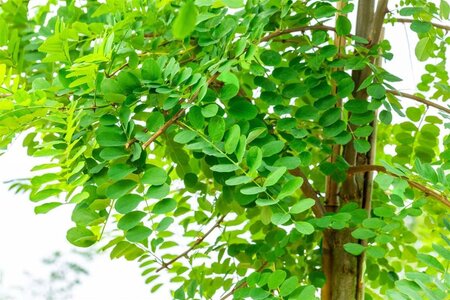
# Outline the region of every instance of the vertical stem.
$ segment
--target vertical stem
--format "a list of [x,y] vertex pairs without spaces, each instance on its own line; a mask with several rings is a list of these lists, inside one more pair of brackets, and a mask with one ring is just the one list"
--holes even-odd
[[[369,216],[371,211],[371,204],[373,188],[373,172],[369,171],[364,174],[364,181],[362,199],[361,207],[366,210]],[[356,300],[364,300],[364,272],[365,268],[366,252],[364,251],[361,255],[357,257],[357,287]],[[368,140],[371,146],[370,151],[366,155],[366,161],[368,165],[374,165],[375,163],[376,150],[377,136],[377,118],[378,112],[376,111],[373,113],[375,114],[374,119],[371,123],[373,130],[372,134],[369,136]],[[381,40],[384,36],[384,30],[382,29],[377,39]],[[367,240],[360,240],[358,241],[362,246],[367,246]],[[379,57],[375,62],[376,66],[381,66],[382,61]]]
[[[322,243],[322,269],[326,278],[326,282],[321,291],[322,299],[332,299],[333,292],[331,278],[333,278],[333,256],[332,245],[330,245],[332,234],[330,230],[324,230],[324,237]],[[332,180],[331,176],[327,176],[326,179],[325,207],[327,212],[333,212],[337,211],[339,204],[337,196],[338,192],[338,185],[336,181]],[[335,34],[334,41],[335,46],[338,48],[338,55],[341,56],[345,51],[345,44],[346,42],[345,37]],[[328,161],[334,163],[341,152],[341,146],[337,144],[333,146],[332,153]],[[339,11],[344,7],[345,3],[344,1],[338,1],[336,7]],[[342,108],[342,99],[339,98],[336,107]],[[333,94],[337,95],[337,88],[336,84],[333,84]],[[336,17],[340,14],[337,12]]]

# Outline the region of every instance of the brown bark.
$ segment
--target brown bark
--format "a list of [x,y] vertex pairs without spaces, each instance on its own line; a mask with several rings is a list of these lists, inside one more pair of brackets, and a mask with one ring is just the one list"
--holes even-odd
[[[363,275],[365,255],[356,257],[346,252],[343,247],[344,244],[362,242],[355,239],[350,235],[354,228],[349,228],[342,230],[325,230],[322,246],[322,267],[327,280],[325,285],[322,289],[322,300],[364,300],[364,295]],[[327,180],[327,193],[326,198],[332,205],[338,203],[339,206],[349,202],[356,202],[360,207],[366,209],[369,213],[372,194],[372,186],[373,176],[371,172],[360,174],[350,173],[340,188],[338,200],[334,195],[334,187],[331,181]],[[379,42],[381,37],[383,22],[387,7],[387,0],[379,0],[375,11],[375,0],[358,1],[356,35],[366,38],[370,41],[369,47]],[[349,165],[354,166],[373,164],[375,152],[376,136],[376,129],[369,139],[373,149],[366,155],[358,154],[355,150],[352,142],[348,143],[342,150],[342,155]],[[367,68],[361,71],[355,71],[352,75],[357,91],[359,86],[370,74],[370,69]],[[356,99],[367,100],[368,96],[364,89],[354,94]],[[331,212],[330,205],[326,205]],[[372,125],[376,126],[376,120]]]

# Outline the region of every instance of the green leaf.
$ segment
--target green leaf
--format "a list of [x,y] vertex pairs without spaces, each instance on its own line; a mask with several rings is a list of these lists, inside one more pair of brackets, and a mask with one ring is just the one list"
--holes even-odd
[[157,231],[164,231],[169,228],[169,227],[174,221],[175,220],[171,217],[165,217],[159,222],[157,227],[156,230]]
[[45,214],[57,207],[61,206],[63,204],[59,202],[49,202],[35,207],[34,210],[35,214]]
[[376,236],[376,233],[369,229],[361,228],[359,228],[355,230],[350,234],[355,238],[358,239],[367,239],[372,238]]
[[353,99],[348,101],[347,101],[344,106],[345,109],[350,112],[355,113],[364,113],[368,111],[368,102],[363,100],[357,100]]
[[101,127],[97,130],[96,134],[96,138],[98,143],[101,147],[112,147],[123,146],[127,143],[127,139],[123,132],[120,128],[113,126],[115,127]]
[[44,189],[40,191],[31,193],[30,196],[30,200],[34,202],[36,202],[44,200],[50,197],[59,195],[62,191],[59,189],[52,189],[48,188],[50,189]]
[[254,119],[257,115],[258,111],[257,107],[250,102],[247,101],[237,97],[236,98],[231,100],[228,112],[231,116],[239,120],[250,120]]
[[182,131],[181,131],[174,136],[174,141],[180,144],[186,144],[193,140],[197,135],[197,133],[193,131],[188,130],[184,130]]
[[367,93],[374,98],[379,99],[383,98],[386,94],[386,90],[383,85],[376,83],[374,83],[367,88]]
[[155,111],[157,112],[151,112],[148,117],[146,121],[146,128],[151,132],[155,132],[164,125],[164,116],[162,113]]
[[430,22],[426,22],[415,20],[413,20],[410,27],[412,31],[416,32],[417,33],[425,33],[429,32],[432,28],[432,24]]
[[116,181],[122,179],[136,170],[136,167],[125,164],[115,164],[109,169],[107,174],[110,179],[114,181]]
[[298,279],[296,276],[292,276],[283,282],[283,283],[280,287],[280,296],[285,297],[291,294],[299,285]]
[[128,156],[130,154],[126,151],[125,147],[113,147],[111,148],[103,148],[100,153],[99,155],[102,159],[107,160],[112,160]]
[[139,226],[136,226],[127,231],[125,235],[126,239],[130,241],[131,242],[140,242],[148,238],[152,232],[152,230],[147,227],[141,225],[137,225]]
[[358,140],[354,140],[354,146],[355,150],[359,153],[364,153],[368,152],[371,148],[371,146],[369,142],[367,140],[363,139],[356,139]]
[[376,259],[379,259],[384,257],[386,253],[386,252],[382,247],[376,246],[371,246],[366,249],[367,255],[368,255]]
[[165,183],[167,179],[167,174],[165,170],[159,167],[154,166],[150,166],[145,172],[141,180],[143,183],[155,185],[161,185]]
[[[205,120],[203,115],[203,111],[200,107],[196,106],[194,106],[190,108],[187,116],[190,123],[195,129],[202,129],[204,125]],[[217,105],[214,106],[217,107]]]
[[268,281],[268,285],[269,289],[273,290],[278,288],[284,281],[285,280],[287,275],[285,271],[281,270],[276,270],[269,276]]
[[275,185],[284,174],[286,173],[287,169],[284,167],[280,167],[270,173],[266,179],[264,183],[264,185],[265,187]]
[[217,172],[224,173],[233,172],[240,169],[239,166],[232,164],[219,164],[211,167],[210,168],[212,171]]
[[236,176],[238,177],[233,177],[226,180],[225,183],[226,185],[230,186],[234,186],[248,183],[252,181],[252,178],[251,178],[247,176]]
[[259,300],[266,299],[270,294],[269,292],[261,288],[250,288],[249,291],[249,295],[251,298],[252,299]]
[[135,194],[128,194],[121,197],[116,201],[115,206],[116,211],[120,213],[125,214],[130,212],[134,210],[144,199],[142,196]]
[[146,213],[141,211],[133,211],[131,212],[126,214],[118,221],[117,226],[120,229],[125,231],[137,226],[146,215]]
[[307,88],[305,85],[298,83],[294,83],[290,84],[286,84],[282,92],[283,96],[287,98],[292,98],[301,97],[305,95],[306,94]]
[[127,93],[131,93],[135,90],[141,87],[141,83],[140,81],[133,73],[125,71],[121,71],[123,72],[120,72],[116,79],[121,89]]
[[241,133],[241,131],[239,125],[235,124],[228,130],[228,133],[225,139],[224,147],[225,151],[227,154],[231,154],[235,151],[238,144]]
[[344,250],[351,254],[356,256],[361,254],[365,249],[365,247],[359,244],[355,243],[347,243],[343,245],[344,249]]
[[354,135],[359,138],[367,137],[371,135],[373,131],[373,127],[369,125],[365,125],[367,126],[358,127],[355,131],[354,129]]
[[336,24],[336,33],[339,35],[346,35],[350,34],[352,26],[352,25],[349,19],[346,17],[342,15],[340,15],[337,17]]
[[280,67],[273,70],[275,71],[272,72],[272,76],[281,81],[287,81],[292,80],[297,78],[298,74],[293,68],[284,67]]
[[300,188],[303,183],[303,179],[299,177],[297,177],[288,181],[283,185],[281,190],[279,194],[278,195],[277,199],[282,199],[287,197],[291,195],[296,192]]
[[244,6],[244,1],[242,0],[222,0],[222,1],[227,7],[236,9]]
[[379,229],[385,225],[385,222],[378,218],[369,218],[364,220],[363,219],[362,225],[367,228],[372,229]]
[[211,118],[217,115],[218,109],[219,111],[219,106],[216,104],[209,104],[201,108],[201,114],[206,118]]
[[449,261],[450,261],[450,250],[443,247],[443,246],[436,244],[432,244],[433,249],[446,260]]
[[229,84],[234,85],[239,91],[239,81],[238,77],[234,74],[226,71],[227,72],[223,72],[217,77],[217,81],[218,80],[225,83],[225,84]]
[[284,147],[284,142],[278,140],[276,141],[272,141],[265,144],[261,147],[263,157],[268,157],[276,154],[280,152],[281,152]]
[[349,97],[353,92],[355,88],[355,84],[352,78],[344,78],[338,82],[337,91],[338,89],[338,96],[342,98]]
[[280,54],[277,52],[273,50],[266,50],[260,54],[260,58],[263,63],[268,66],[276,66],[281,63],[282,58]]
[[434,41],[432,38],[428,37],[424,37],[420,39],[415,48],[415,54],[418,60],[421,61],[425,61],[433,54],[434,46]]
[[[317,298],[315,297],[316,291],[315,287],[313,285],[309,285],[304,287],[295,299],[308,300],[316,300]],[[315,286],[317,286],[316,283]],[[349,6],[348,4],[347,6]]]
[[122,180],[113,184],[107,188],[105,193],[107,197],[113,199],[117,199],[127,194],[137,186],[137,182],[136,182],[132,180]]
[[69,242],[74,245],[78,247],[88,247],[96,243],[97,239],[96,235],[91,231],[83,227],[73,227],[67,231],[66,237]]
[[339,108],[331,108],[323,113],[319,120],[319,124],[324,127],[329,126],[341,119],[341,112]]
[[261,166],[262,162],[262,152],[260,148],[256,146],[253,146],[248,150],[246,158],[247,164],[247,165],[249,168],[249,172],[252,172],[256,170]]
[[276,199],[266,198],[265,199],[259,198],[261,199],[257,199],[255,202],[257,205],[262,207],[266,206],[270,206],[275,204],[279,202],[280,201]]
[[386,217],[388,218],[394,216],[395,212],[395,208],[389,206],[384,205],[379,207],[374,208],[374,210],[373,211],[376,216],[382,217]]
[[421,253],[417,253],[416,256],[418,260],[422,262],[428,266],[432,267],[436,269],[441,272],[445,272],[445,269],[443,265],[434,257],[433,256]]
[[227,100],[231,99],[237,95],[239,91],[239,87],[238,85],[230,84],[226,83],[221,89],[219,94],[219,98],[223,100]]
[[379,117],[381,122],[382,122],[387,125],[391,124],[392,122],[392,113],[390,111],[386,110],[382,110]]
[[261,127],[253,130],[249,133],[246,140],[246,144],[249,144],[262,135],[266,130],[266,128]]
[[174,38],[182,40],[188,36],[194,31],[197,20],[198,12],[193,0],[187,0],[181,7],[178,14],[175,19],[173,23],[172,31]]
[[245,187],[240,190],[241,193],[245,195],[255,195],[266,191],[266,189],[265,187],[255,186],[251,186],[249,187]]
[[450,4],[445,0],[441,0],[440,3],[439,10],[441,18],[445,20],[449,19],[450,13]]
[[176,208],[177,204],[176,200],[175,200],[171,198],[166,198],[156,203],[152,210],[152,213],[157,214],[165,214],[172,211]]
[[215,116],[214,117],[210,119],[208,127],[208,133],[212,141],[215,142],[221,141],[225,133],[225,122],[223,118],[224,117]]
[[295,227],[297,231],[305,235],[309,235],[313,233],[314,231],[314,227],[310,223],[301,221],[299,221],[295,223]]
[[142,63],[142,67],[141,72],[143,79],[147,80],[154,81],[158,80],[161,76],[161,70],[159,65],[154,59],[150,58],[148,58]]
[[155,199],[161,199],[168,195],[170,191],[170,186],[167,184],[162,184],[164,185],[156,186],[151,186],[145,194],[146,198]]
[[307,210],[315,205],[315,200],[314,200],[310,198],[306,198],[301,200],[292,206],[289,211],[292,214],[296,214],[301,213]]
[[274,213],[271,218],[271,222],[275,225],[282,225],[289,221],[291,217],[290,216],[288,213]]

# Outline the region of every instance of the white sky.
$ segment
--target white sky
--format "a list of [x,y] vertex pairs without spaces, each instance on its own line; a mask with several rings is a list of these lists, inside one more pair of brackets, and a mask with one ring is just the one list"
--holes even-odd
[[[65,238],[66,231],[74,225],[70,219],[72,207],[68,206],[59,207],[45,215],[35,215],[33,209],[34,205],[28,199],[26,194],[15,194],[7,189],[7,185],[1,183],[0,188],[0,235],[1,239],[0,254],[0,272],[3,272],[2,281],[0,285],[0,296],[3,288],[10,289],[14,286],[28,284],[23,271],[28,271],[37,277],[40,275],[44,277],[48,276],[48,270],[43,267],[41,260],[49,256],[55,251],[69,253],[72,248]],[[89,270],[90,275],[81,278],[82,284],[75,289],[74,299],[108,299],[112,300],[133,299],[149,299],[150,286],[144,285],[144,280],[140,275],[141,271],[136,263],[123,260],[110,260],[108,253],[95,254],[94,261],[81,263]],[[37,163],[37,159],[27,157],[25,149],[21,147],[21,141],[16,141],[6,154],[0,157],[0,182],[16,178],[23,178],[29,176],[31,167]],[[159,295],[167,295],[167,291]]]
[[[37,275],[41,274],[47,275],[42,269],[41,259],[49,256],[56,250],[68,253],[71,247],[65,238],[66,230],[73,226],[70,217],[72,207],[60,207],[45,215],[35,215],[33,211],[33,205],[24,194],[17,195],[7,190],[7,186],[1,182],[12,179],[28,177],[32,166],[36,165],[36,159],[28,157],[20,142],[15,142],[4,156],[0,156],[0,236],[1,240],[0,253],[0,272],[4,272],[0,279],[0,296],[2,292],[2,288],[25,284],[24,271],[30,271]],[[90,272],[89,276],[82,278],[82,284],[75,289],[74,300],[101,299],[118,300],[127,299],[170,299],[168,289],[163,286],[157,296],[149,294],[150,286],[145,285],[137,264],[123,260],[110,260],[107,253],[96,255],[93,262],[84,264]],[[391,43],[394,51],[394,61],[388,62],[385,66],[394,74],[405,80],[395,84],[399,90],[415,92],[415,84],[423,70],[423,64],[419,64],[414,57],[414,46],[417,41],[416,34],[409,31],[408,25],[398,24],[394,27],[387,25],[385,36]]]

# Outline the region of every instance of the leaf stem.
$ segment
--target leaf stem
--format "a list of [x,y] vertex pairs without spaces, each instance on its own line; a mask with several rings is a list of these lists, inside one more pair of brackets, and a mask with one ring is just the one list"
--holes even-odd
[[429,100],[424,99],[414,95],[394,90],[387,90],[386,92],[391,94],[416,101],[426,105],[427,106],[433,107],[437,109],[447,113],[448,114],[450,114],[450,108],[443,106]]
[[222,216],[221,216],[211,228],[201,237],[197,239],[193,245],[183,252],[168,262],[167,263],[163,262],[161,266],[156,271],[156,272],[160,272],[161,270],[166,269],[171,265],[180,259],[180,258],[185,257],[200,244],[217,228],[221,225],[220,224],[225,220],[226,214]]
[[429,188],[419,183],[412,180],[405,176],[401,176],[393,173],[389,171],[384,167],[379,165],[360,165],[356,166],[351,166],[348,170],[348,174],[363,173],[367,172],[376,171],[384,173],[388,175],[406,180],[410,186],[417,189],[421,191],[426,195],[431,197],[437,200],[446,206],[450,208],[450,202],[447,197],[443,194]]

